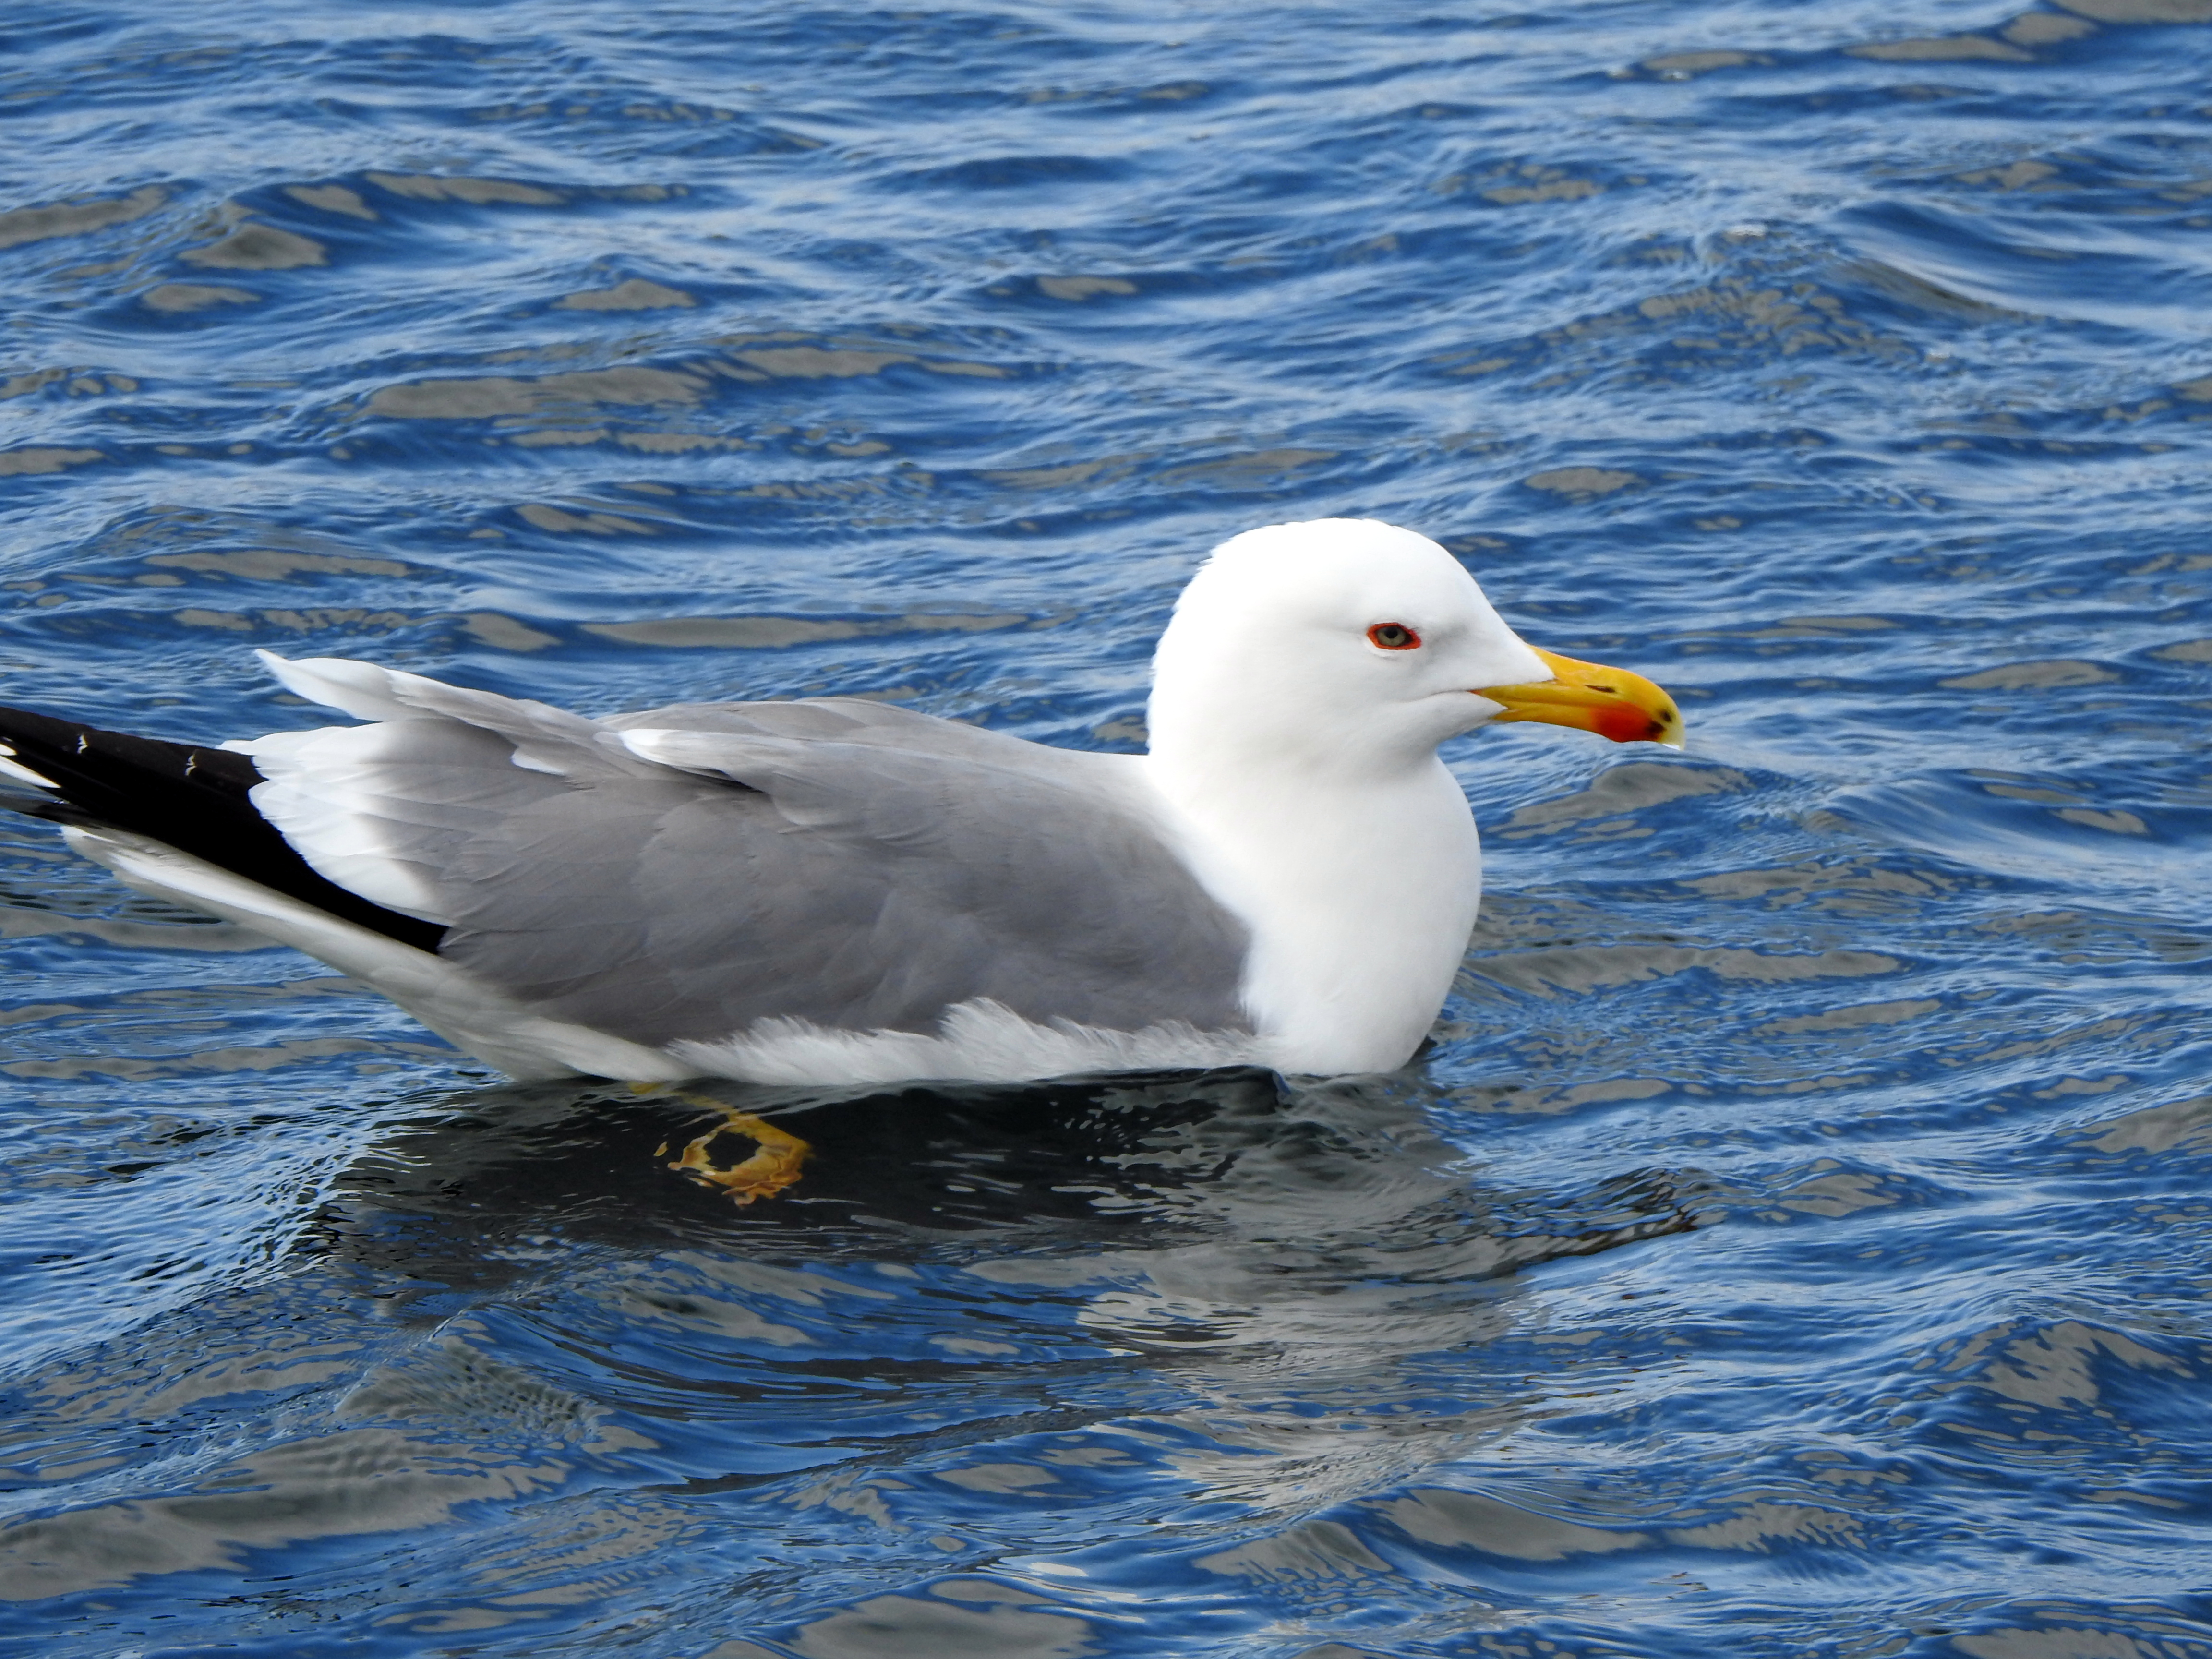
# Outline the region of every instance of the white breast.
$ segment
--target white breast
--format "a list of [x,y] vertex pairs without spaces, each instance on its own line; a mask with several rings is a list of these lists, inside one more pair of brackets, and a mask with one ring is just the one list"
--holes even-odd
[[1328,1073],[1390,1070],[1407,1061],[1433,1024],[1464,954],[1481,896],[1479,838],[1463,794],[1441,762],[1431,756],[1422,766],[1353,788],[1318,787],[1310,779],[1192,775],[1188,769],[1156,769],[1151,779],[1183,854],[1206,888],[1245,922],[1254,938],[1242,993],[1267,1063],[1288,1073]]

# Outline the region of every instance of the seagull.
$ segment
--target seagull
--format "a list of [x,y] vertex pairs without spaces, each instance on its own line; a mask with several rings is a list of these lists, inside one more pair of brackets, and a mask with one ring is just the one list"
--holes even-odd
[[306,952],[380,992],[464,1052],[520,1080],[582,1075],[653,1085],[711,1076],[779,1085],[1021,1080],[1101,1072],[1250,1065],[1291,1074],[1376,1073],[1404,1066],[1433,1024],[1471,935],[1481,891],[1477,829],[1437,746],[1482,726],[1528,720],[1680,746],[1682,722],[1673,700],[1643,677],[1534,649],[1511,631],[1458,560],[1423,535],[1374,520],[1328,519],[1252,529],[1218,545],[1182,591],[1156,651],[1144,756],[1074,751],[860,697],[684,704],[597,719],[350,659],[258,657],[285,690],[362,721],[200,746],[124,735],[38,714],[0,709],[0,763],[20,809],[62,822],[70,845],[138,890],[201,910]]

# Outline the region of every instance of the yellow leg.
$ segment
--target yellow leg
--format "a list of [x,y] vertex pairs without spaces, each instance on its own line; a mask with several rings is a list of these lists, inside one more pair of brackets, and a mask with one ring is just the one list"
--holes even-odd
[[[760,1117],[704,1096],[678,1092],[676,1097],[721,1112],[725,1121],[688,1143],[678,1158],[665,1167],[694,1176],[704,1183],[722,1188],[740,1206],[777,1194],[799,1181],[802,1164],[812,1150],[809,1144]],[[708,1150],[717,1137],[732,1131],[751,1139],[757,1146],[751,1156],[727,1169],[718,1168]],[[660,1085],[635,1085],[638,1092],[658,1092]],[[656,1154],[665,1156],[669,1147],[664,1142]]]

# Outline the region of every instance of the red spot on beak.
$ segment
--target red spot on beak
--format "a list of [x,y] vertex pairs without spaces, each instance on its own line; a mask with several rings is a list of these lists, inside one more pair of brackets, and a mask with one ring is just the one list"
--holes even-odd
[[1603,737],[1616,742],[1654,741],[1662,730],[1661,724],[1642,710],[1626,706],[1594,711],[1595,717],[1592,728]]

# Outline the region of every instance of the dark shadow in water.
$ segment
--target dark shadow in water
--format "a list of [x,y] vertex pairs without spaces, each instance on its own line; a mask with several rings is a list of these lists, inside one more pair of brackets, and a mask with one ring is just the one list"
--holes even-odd
[[[1643,1171],[1581,1193],[1542,1194],[1490,1188],[1428,1126],[1419,1079],[1400,1075],[1301,1085],[1256,1069],[1070,1079],[1035,1085],[775,1089],[709,1080],[652,1095],[608,1083],[515,1085],[454,1095],[429,1119],[400,1132],[343,1175],[324,1211],[324,1235],[335,1253],[449,1290],[489,1290],[514,1270],[486,1255],[492,1246],[544,1233],[628,1254],[683,1248],[876,1261],[1155,1249],[1231,1237],[1246,1249],[1281,1250],[1286,1273],[1361,1278],[1381,1269],[1429,1283],[1492,1277],[1543,1261],[1588,1254],[1693,1227],[1704,1184],[1695,1175]],[[720,1120],[716,1103],[769,1118],[811,1146],[801,1181],[782,1194],[746,1206],[669,1166],[684,1143]],[[725,1164],[751,1150],[734,1133],[716,1143]]]

